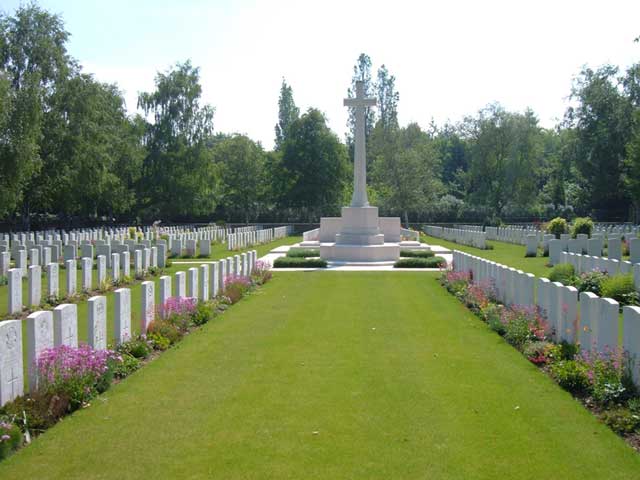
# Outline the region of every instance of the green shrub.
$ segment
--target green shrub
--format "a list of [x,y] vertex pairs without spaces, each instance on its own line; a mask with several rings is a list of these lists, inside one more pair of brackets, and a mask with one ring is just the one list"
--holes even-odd
[[141,365],[141,361],[133,355],[126,353],[121,354],[122,361],[116,364],[113,368],[113,375],[117,378],[124,378],[128,376],[132,373],[136,371]]
[[578,396],[582,396],[588,393],[590,385],[586,366],[574,360],[564,360],[551,364],[550,371],[552,376],[562,388]]
[[274,268],[327,268],[327,263],[325,260],[318,258],[309,258],[287,257],[278,257],[274,262]]
[[205,324],[215,316],[215,302],[200,302],[197,306],[194,313],[192,315],[192,321],[194,325],[199,326]]
[[28,430],[32,434],[40,434],[58,422],[58,420],[72,411],[71,402],[69,395],[62,392],[55,392],[50,391],[35,391],[23,396],[19,397],[0,408],[0,413],[10,418],[14,418],[25,419],[26,423],[22,431]]
[[117,348],[118,352],[124,355],[129,355],[137,359],[144,359],[148,357],[152,350],[152,346],[145,338],[141,337],[137,337],[121,344]]
[[593,228],[593,222],[590,218],[586,217],[579,217],[574,219],[572,229],[572,237],[576,238],[578,234],[587,234],[590,238]]
[[170,347],[171,343],[169,339],[161,334],[156,332],[152,333],[147,332],[147,337],[152,344],[154,349],[162,351],[166,350]]
[[565,285],[572,285],[575,280],[574,276],[575,272],[573,265],[566,263],[562,263],[554,266],[550,272],[548,277],[551,282],[559,282]]
[[556,217],[550,221],[547,225],[547,232],[556,236],[556,238],[560,238],[560,235],[568,232],[568,228],[567,221],[560,217]]
[[435,256],[434,252],[430,250],[401,250],[400,253],[400,257],[411,258],[417,258],[415,257],[423,258],[427,258]]
[[633,305],[638,303],[638,296],[635,290],[634,282],[632,274],[616,274],[618,275],[608,276],[601,281],[601,293],[603,297],[611,298],[624,305]]
[[446,260],[441,257],[433,256],[435,257],[423,258],[418,257],[410,258],[402,258],[396,261],[393,268],[446,268]]
[[576,278],[576,288],[581,292],[591,292],[599,296],[602,296],[601,292],[601,288],[602,282],[607,276],[605,273],[597,271],[592,271],[583,273]]
[[602,415],[602,419],[611,429],[620,434],[629,434],[634,432],[640,430],[640,415],[634,413],[628,409],[624,408],[616,408],[611,410],[605,411]]
[[18,427],[10,422],[0,420],[0,461],[6,458],[22,444],[22,433]]
[[169,321],[161,319],[156,319],[148,325],[147,331],[149,336],[153,338],[153,334],[157,334],[167,339],[170,345],[172,345],[176,343],[182,338],[182,334],[180,330],[176,325]]
[[8,277],[3,275],[0,275],[0,286],[3,286],[8,284]]
[[291,249],[287,251],[286,256],[290,258],[300,258],[315,257],[319,257],[320,253],[319,249]]

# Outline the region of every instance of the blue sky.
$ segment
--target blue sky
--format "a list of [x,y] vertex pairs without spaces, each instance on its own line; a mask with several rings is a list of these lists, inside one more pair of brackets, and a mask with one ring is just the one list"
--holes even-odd
[[[552,127],[566,110],[572,79],[583,65],[597,66],[608,62],[625,67],[640,60],[640,45],[632,40],[640,35],[640,2],[632,0],[586,1],[564,0],[528,2],[488,0],[481,1],[335,1],[187,1],[145,0],[114,1],[44,0],[38,3],[52,12],[61,14],[71,35],[69,53],[100,81],[117,83],[124,92],[129,111],[135,111],[137,92],[152,90],[155,73],[187,58],[200,67],[204,101],[216,107],[214,122],[217,131],[244,133],[272,148],[280,83],[283,75],[293,87],[295,101],[302,110],[315,106],[327,115],[330,127],[342,137],[346,129],[347,111],[342,105],[357,56],[364,51],[371,56],[375,69],[383,62],[396,77],[400,95],[399,118],[402,125],[414,121],[425,127],[431,122],[457,121],[496,100],[512,111],[532,107],[544,126]],[[21,1],[3,0],[1,9],[11,13]]]

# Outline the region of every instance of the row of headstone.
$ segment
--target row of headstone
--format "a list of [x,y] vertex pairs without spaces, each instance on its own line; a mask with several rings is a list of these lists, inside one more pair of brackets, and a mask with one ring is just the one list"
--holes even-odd
[[487,236],[486,232],[473,230],[463,230],[461,229],[427,225],[423,227],[425,233],[433,237],[440,238],[463,245],[471,246],[482,249],[486,249],[486,240]]
[[601,298],[590,292],[584,292],[579,295],[577,289],[572,286],[566,286],[558,282],[551,282],[546,278],[537,278],[533,275],[492,261],[455,250],[453,254],[453,270],[463,272],[471,272],[474,283],[493,287],[498,300],[506,305],[519,305],[525,307],[537,306],[549,324],[555,341],[579,342],[584,349],[594,349],[601,352],[618,347],[619,334],[622,333],[622,346],[630,356],[635,381],[640,385],[640,308],[625,306],[623,310],[623,327],[620,333],[618,319],[619,303],[609,298]]
[[[33,265],[28,268],[28,280],[26,306],[30,308],[38,307],[44,299],[49,302],[57,300],[60,296],[59,279],[60,270],[58,263],[50,263],[46,266],[45,273],[47,284],[47,289],[44,293],[42,286],[42,269],[40,265]],[[109,278],[114,283],[124,277],[130,277],[131,261],[129,251],[110,254],[111,261],[107,264],[107,256],[99,255],[96,262],[97,283],[100,288],[104,287]],[[72,259],[65,261],[66,277],[66,298],[72,298],[78,293],[91,291],[93,286],[93,260],[87,256],[80,259],[81,279],[79,289],[77,282],[77,261]],[[8,310],[10,314],[20,313],[25,306],[23,297],[22,274],[19,268],[8,269],[7,275],[8,291]],[[141,276],[157,265],[157,258],[155,254],[155,246],[150,249],[138,250],[134,252],[134,267],[136,275]]]
[[234,250],[243,249],[251,246],[268,243],[277,239],[284,238],[289,234],[291,227],[286,226],[257,230],[251,230],[242,232],[232,233],[227,236],[227,246],[228,250]]
[[497,241],[516,244],[525,245],[526,241],[528,235],[535,235],[538,243],[542,243],[543,237],[542,239],[543,233],[534,226],[517,226],[495,227],[486,226],[485,230],[488,240]]
[[[579,255],[584,254],[593,257],[602,257],[604,249],[604,239],[601,235],[595,234],[590,238],[585,235],[578,235],[576,239],[572,239],[569,235],[563,236],[559,239],[553,239],[549,241],[549,257],[551,266],[561,262],[561,256],[563,252],[572,253]],[[607,259],[619,262],[623,262],[623,256],[622,241],[620,237],[611,236],[607,241]],[[640,238],[629,238],[628,243],[631,263],[640,263]]]
[[[26,353],[23,349],[21,320],[9,320],[0,322],[0,406],[22,395],[25,391],[37,388],[37,378],[35,367],[38,356],[46,349],[61,345],[77,347],[79,342],[78,331],[78,306],[74,304],[60,304],[51,311],[37,311],[26,317]],[[206,301],[223,293],[225,282],[233,275],[250,276],[255,266],[258,253],[254,250],[233,257],[191,268],[186,272],[176,272],[173,279],[167,275],[159,278],[159,314],[163,316],[162,308],[171,296],[195,298],[199,301]],[[87,344],[98,350],[108,349],[108,344],[117,345],[132,338],[132,297],[130,288],[120,288],[114,291],[114,314],[113,319],[114,333],[110,343],[107,337],[107,296],[95,296],[88,299],[87,326]],[[141,315],[140,332],[145,333],[156,315],[155,281],[141,282]],[[26,361],[28,376],[28,388],[23,373],[24,360]],[[172,294],[172,281],[176,283]]]
[[633,274],[635,289],[640,292],[640,263],[632,263],[629,261],[620,261],[605,257],[601,257],[562,252],[560,258],[560,263],[567,263],[572,265],[576,273],[579,274],[596,271],[605,272],[609,275],[624,274]]

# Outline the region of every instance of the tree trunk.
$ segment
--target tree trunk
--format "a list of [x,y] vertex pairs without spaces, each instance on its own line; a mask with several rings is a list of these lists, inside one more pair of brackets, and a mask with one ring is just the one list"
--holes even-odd
[[405,210],[403,214],[404,218],[405,228],[409,229],[408,212]]

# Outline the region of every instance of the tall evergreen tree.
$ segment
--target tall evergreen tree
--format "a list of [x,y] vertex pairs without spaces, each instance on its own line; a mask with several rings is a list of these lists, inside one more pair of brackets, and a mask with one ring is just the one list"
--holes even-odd
[[389,74],[388,70],[384,64],[377,70],[377,78],[375,86],[377,97],[377,104],[378,120],[382,125],[385,130],[390,130],[398,128],[397,108],[399,100],[399,94],[395,88],[395,76]]
[[[347,92],[347,97],[351,98],[355,97],[356,87],[356,82],[361,80],[364,84],[364,93],[366,97],[373,97],[375,93],[371,70],[372,66],[370,57],[366,53],[361,53],[358,58],[354,67],[351,85]],[[351,157],[353,160],[355,131],[355,108],[349,108],[349,116],[347,125],[349,129],[347,136],[347,143],[349,147]],[[375,111],[368,107],[365,112],[365,135],[367,139],[375,126]]]
[[299,109],[294,102],[292,89],[283,78],[280,93],[278,104],[279,109],[278,118],[278,122],[275,127],[275,150],[280,150],[287,136],[290,125],[299,118]]

